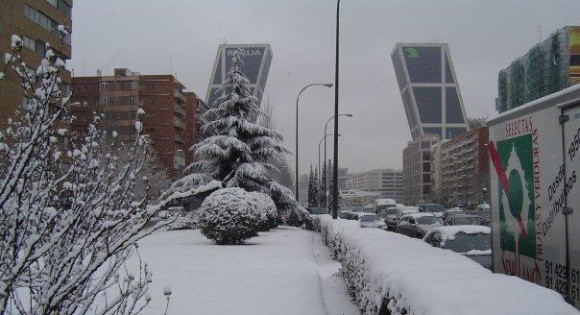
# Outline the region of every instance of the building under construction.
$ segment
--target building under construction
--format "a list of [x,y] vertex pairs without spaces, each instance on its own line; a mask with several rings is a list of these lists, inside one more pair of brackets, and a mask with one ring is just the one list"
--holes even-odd
[[496,101],[496,109],[500,113],[561,90],[572,85],[580,83],[580,26],[567,26],[556,31],[547,39],[531,48],[528,53],[512,62],[510,66],[500,71],[498,78],[498,97]]

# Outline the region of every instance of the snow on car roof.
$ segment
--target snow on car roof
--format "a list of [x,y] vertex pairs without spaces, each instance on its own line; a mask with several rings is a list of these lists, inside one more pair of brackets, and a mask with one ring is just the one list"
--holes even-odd
[[419,218],[423,217],[432,216],[436,216],[436,215],[430,212],[417,212],[415,213],[410,213],[406,214],[401,218],[406,217]]
[[442,241],[451,240],[455,239],[455,238],[458,233],[473,234],[491,234],[491,228],[486,226],[472,225],[457,225],[453,226],[443,226],[434,228],[428,232],[431,234],[436,232],[440,232],[442,236]]
[[377,204],[378,205],[396,205],[396,201],[393,199],[377,199],[375,200]]

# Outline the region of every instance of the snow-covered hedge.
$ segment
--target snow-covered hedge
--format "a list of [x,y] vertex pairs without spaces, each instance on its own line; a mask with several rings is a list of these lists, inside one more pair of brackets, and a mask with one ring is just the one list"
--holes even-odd
[[251,195],[241,188],[226,188],[215,191],[205,199],[200,208],[198,225],[204,235],[218,244],[241,244],[246,240],[257,235],[260,225],[267,220],[266,213],[258,208]]
[[378,229],[360,229],[356,221],[332,220],[330,216],[324,214],[321,218],[321,231],[323,238],[336,259],[342,263],[343,267],[342,273],[352,294],[363,314],[442,314],[577,314],[577,310],[567,303],[558,293],[515,277],[492,273],[475,262],[459,254],[432,247],[421,240]]

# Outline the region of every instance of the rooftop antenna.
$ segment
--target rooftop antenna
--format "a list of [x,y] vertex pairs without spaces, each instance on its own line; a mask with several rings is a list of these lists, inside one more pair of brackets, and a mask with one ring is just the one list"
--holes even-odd
[[537,29],[539,37],[539,41],[542,42],[542,30],[540,25],[537,25]]
[[173,74],[173,71],[172,58],[173,57],[169,56],[170,66],[170,74],[174,75]]

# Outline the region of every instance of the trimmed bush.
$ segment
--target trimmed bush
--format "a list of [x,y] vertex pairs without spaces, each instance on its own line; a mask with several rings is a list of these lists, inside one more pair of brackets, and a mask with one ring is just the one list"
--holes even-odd
[[198,225],[202,234],[219,245],[227,245],[242,244],[248,239],[257,235],[261,223],[265,221],[266,217],[265,213],[260,211],[253,201],[251,195],[241,188],[224,188],[214,192],[207,197],[202,204],[200,209]]
[[271,228],[277,227],[278,223],[278,212],[276,206],[274,202],[270,196],[266,194],[258,192],[249,192],[248,195],[250,196],[249,200],[252,207],[255,207],[255,212],[259,215],[259,219],[261,222],[259,227],[259,231],[267,231]]

